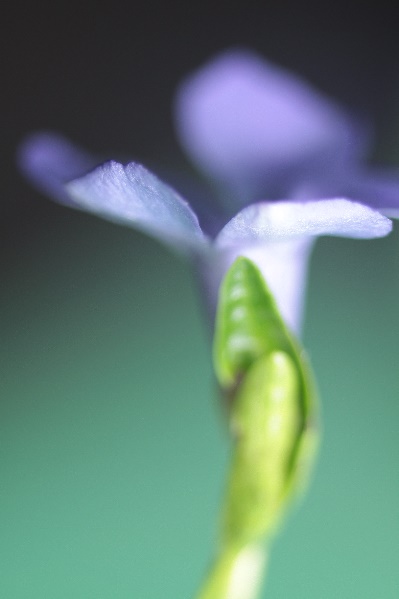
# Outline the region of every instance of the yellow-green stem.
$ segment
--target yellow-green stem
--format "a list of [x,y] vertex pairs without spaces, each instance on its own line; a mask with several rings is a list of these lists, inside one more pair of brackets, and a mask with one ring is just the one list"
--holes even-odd
[[203,586],[196,599],[256,599],[260,590],[260,587],[265,574],[265,569],[267,558],[266,548],[261,545],[251,545],[243,548],[229,547],[225,548],[219,555],[215,561]]

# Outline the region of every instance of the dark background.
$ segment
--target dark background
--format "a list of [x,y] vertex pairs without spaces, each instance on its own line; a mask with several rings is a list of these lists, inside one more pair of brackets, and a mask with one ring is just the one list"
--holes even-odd
[[229,3],[198,3],[144,2],[92,4],[76,2],[17,4],[3,12],[1,23],[2,89],[2,160],[6,182],[5,202],[14,210],[23,202],[31,203],[31,191],[16,178],[13,158],[16,144],[30,131],[43,128],[59,130],[90,149],[106,154],[123,153],[142,160],[177,154],[179,150],[173,135],[170,107],[175,87],[184,75],[219,51],[237,45],[253,48],[278,63],[300,73],[318,87],[366,117],[375,127],[377,150],[384,161],[393,161],[392,152],[397,150],[398,59],[399,39],[394,11],[389,3],[370,4],[346,2],[322,3],[283,2],[248,2],[238,8]]
[[[171,108],[174,90],[181,78],[217,52],[236,45],[246,46],[298,73],[366,119],[374,126],[375,141],[370,160],[392,166],[399,164],[399,37],[396,16],[390,4],[257,2],[233,7],[231,3],[99,3],[18,3],[1,10],[1,105],[2,215],[0,227],[1,329],[0,472],[0,596],[10,599],[70,599],[185,598],[193,595],[211,555],[228,447],[215,397],[208,341],[188,267],[145,236],[58,206],[44,198],[24,181],[15,167],[16,146],[29,132],[44,128],[58,131],[104,157],[124,155],[146,163],[185,164],[172,130]],[[396,230],[389,238],[373,242],[320,239],[311,269],[305,339],[317,373],[324,405],[324,439],[319,466],[308,500],[290,519],[276,546],[265,597],[395,599],[399,596],[398,426],[399,240]]]

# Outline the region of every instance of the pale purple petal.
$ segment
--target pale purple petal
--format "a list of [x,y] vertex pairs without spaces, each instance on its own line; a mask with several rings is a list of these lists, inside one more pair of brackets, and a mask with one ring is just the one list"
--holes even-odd
[[69,181],[85,174],[99,163],[97,159],[75,146],[64,138],[54,133],[44,132],[34,134],[27,138],[20,147],[18,153],[18,159],[21,170],[41,191],[60,202],[71,205],[71,199],[66,192],[64,184]]
[[142,166],[132,162],[125,166],[119,163],[111,161],[102,165],[83,177],[70,182],[65,187],[75,205],[113,221],[142,230],[180,250],[191,250],[203,248],[207,242],[201,230],[196,216],[187,203],[171,188]]
[[253,53],[242,51],[232,51],[223,54],[183,82],[178,92],[176,100],[176,115],[177,129],[182,145],[193,160],[203,171],[224,182],[250,186],[259,179],[272,185],[281,175],[294,177],[299,173],[303,175],[303,166],[311,170],[322,169],[330,170],[350,156],[357,155],[359,150],[360,137],[355,136],[352,123],[335,105],[291,74],[263,60]]
[[330,175],[323,177],[314,177],[313,179],[298,181],[290,191],[289,197],[293,200],[300,201],[316,197],[325,198],[344,197],[369,206],[387,216],[395,218],[399,218],[399,171],[395,170],[371,168],[362,170],[358,167],[353,167],[342,171],[339,176]]
[[348,181],[343,183],[341,187],[344,194],[358,201],[363,202],[386,215],[395,218],[399,218],[399,174],[398,170],[394,171],[379,169],[370,169],[362,173],[356,173],[348,177]]
[[276,242],[299,238],[327,235],[340,236],[354,238],[370,238],[386,236],[392,230],[392,224],[390,220],[369,207],[346,199],[330,199],[302,202],[297,201],[263,202],[256,203],[245,208],[229,221],[216,238],[217,247],[224,248],[240,245],[251,245],[274,241]]
[[380,237],[389,233],[392,227],[391,221],[377,212],[364,205],[344,199],[333,199],[304,202],[293,202],[289,201],[256,203],[244,209],[228,222],[216,238],[215,246],[219,251],[219,263],[231,262],[239,255],[247,256],[256,263],[275,297],[281,313],[289,325],[296,333],[300,333],[307,274],[308,258],[314,240],[321,235],[335,235],[356,238],[367,238]]

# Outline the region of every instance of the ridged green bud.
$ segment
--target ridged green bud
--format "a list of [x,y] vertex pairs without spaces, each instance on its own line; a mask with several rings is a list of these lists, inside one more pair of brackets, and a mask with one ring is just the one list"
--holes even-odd
[[[240,257],[233,264],[227,273],[220,289],[214,345],[214,360],[218,381],[231,402],[231,422],[235,445],[228,492],[228,505],[242,506],[229,510],[236,514],[241,513],[250,505],[238,498],[238,493],[243,497],[253,494],[254,479],[259,483],[259,496],[263,496],[264,513],[263,517],[265,533],[273,527],[273,520],[277,519],[284,502],[295,490],[304,486],[313,461],[317,444],[317,400],[313,378],[304,351],[285,324],[258,268],[248,258]],[[237,529],[237,535],[248,536],[247,532],[238,533],[238,521],[233,525],[234,516],[229,515],[227,529]],[[258,518],[248,514],[247,520]],[[255,478],[250,472],[259,473]]]

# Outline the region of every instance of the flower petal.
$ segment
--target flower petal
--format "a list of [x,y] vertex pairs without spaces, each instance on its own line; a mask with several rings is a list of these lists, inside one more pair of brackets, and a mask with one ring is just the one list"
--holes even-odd
[[98,160],[72,144],[67,140],[57,134],[49,132],[32,134],[19,148],[18,161],[21,169],[28,178],[42,191],[51,197],[63,203],[72,205],[71,199],[65,191],[64,184],[68,181],[84,174],[98,164]]
[[224,182],[250,186],[260,177],[273,189],[275,180],[283,173],[287,177],[287,168],[292,167],[297,175],[299,165],[302,176],[304,164],[331,168],[331,164],[344,160],[350,154],[356,153],[358,144],[351,121],[333,104],[310,88],[298,78],[249,52],[241,51],[231,51],[223,54],[182,83],[176,98],[176,121],[181,143],[195,163],[206,172]]
[[108,162],[92,170],[98,161],[60,136],[52,133],[38,133],[28,138],[19,150],[19,160],[22,170],[43,192],[57,200],[72,207],[91,211],[111,220],[143,230],[152,235],[179,249],[193,249],[204,243],[205,239],[198,223],[198,219],[189,206],[176,192],[140,165],[131,163],[126,166],[115,162]]
[[[249,206],[236,215],[222,230],[214,242],[219,252],[220,270],[226,269],[238,255],[242,255],[252,259],[261,271],[276,300],[282,314],[290,327],[296,332],[300,331],[306,285],[308,259],[314,239],[320,235],[334,235],[358,238],[380,237],[389,233],[392,227],[391,221],[369,207],[344,199],[333,199],[305,202],[262,202]],[[217,287],[214,279],[213,286]]]
[[399,175],[398,171],[390,171],[387,169],[371,169],[366,172],[353,175],[348,178],[348,183],[343,183],[342,187],[344,194],[354,199],[365,203],[377,210],[390,217],[399,218]]
[[320,177],[315,177],[310,180],[298,181],[291,191],[290,198],[301,201],[309,198],[320,197],[328,198],[337,197],[349,198],[353,201],[365,204],[387,216],[399,219],[399,170],[377,168],[363,169],[349,165],[348,169],[343,169],[338,177],[335,173]]
[[135,163],[130,163],[125,166],[119,163],[111,161],[100,166],[85,176],[68,183],[65,188],[76,206],[82,208],[113,221],[142,230],[178,249],[198,249],[205,244],[206,239],[201,230],[196,216],[187,203],[171,188],[142,166]]
[[253,204],[245,208],[229,221],[216,238],[217,245],[221,248],[242,245],[250,245],[274,241],[280,241],[298,238],[328,235],[356,238],[370,238],[386,236],[392,230],[392,224],[390,220],[369,207],[346,199],[329,199],[304,202],[283,201],[277,202],[261,202]]

